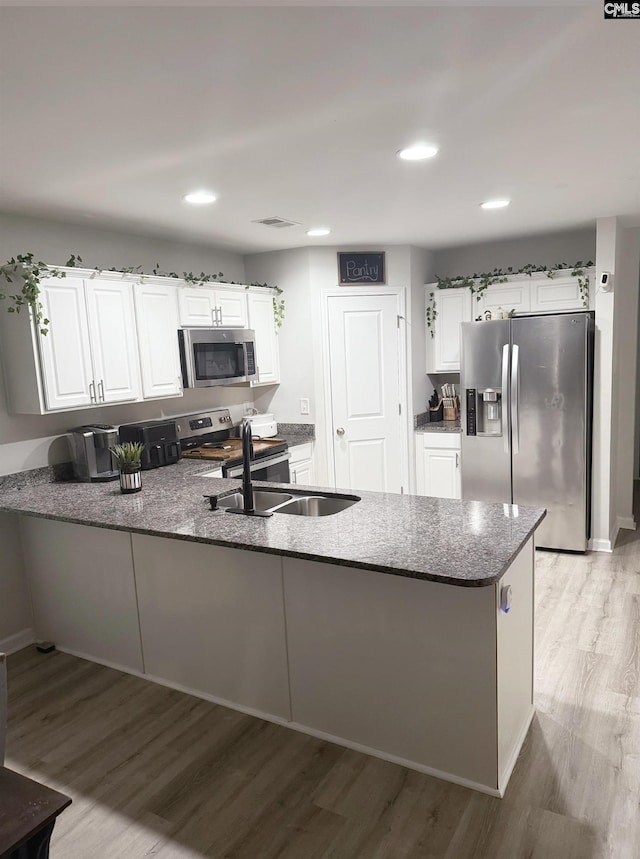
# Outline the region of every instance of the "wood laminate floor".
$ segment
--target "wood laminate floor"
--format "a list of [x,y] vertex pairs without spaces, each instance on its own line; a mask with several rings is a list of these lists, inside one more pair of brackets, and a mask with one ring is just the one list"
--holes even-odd
[[73,797],[73,804],[56,823],[51,859],[134,859],[151,856],[161,859],[276,859],[579,859],[640,859],[640,533],[622,532],[614,554],[566,555],[538,551],[536,579],[536,714],[504,800],[494,799],[285,729],[61,653],[42,656],[31,647],[9,658],[10,715],[7,765]]

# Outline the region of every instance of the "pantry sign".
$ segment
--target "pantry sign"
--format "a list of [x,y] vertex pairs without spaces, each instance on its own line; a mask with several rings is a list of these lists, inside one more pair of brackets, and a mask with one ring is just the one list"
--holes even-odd
[[385,265],[385,252],[338,252],[339,285],[368,284],[386,284]]

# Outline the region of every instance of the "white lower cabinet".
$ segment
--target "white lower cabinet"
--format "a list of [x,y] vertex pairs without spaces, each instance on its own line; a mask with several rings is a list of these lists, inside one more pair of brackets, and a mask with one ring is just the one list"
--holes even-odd
[[37,639],[53,641],[59,648],[96,661],[138,672],[143,672],[143,666],[130,538],[126,532],[22,516],[21,523],[25,564],[31,593],[34,617],[34,628]]
[[423,432],[415,434],[416,456],[416,486],[418,495],[446,498],[461,499],[461,468],[460,433]]
[[292,484],[309,485],[314,485],[316,480],[313,462],[313,442],[303,444],[294,446],[290,448],[291,458],[289,462],[290,472],[290,480]]
[[134,289],[137,334],[140,356],[143,398],[173,397],[183,395],[179,356],[177,331],[179,327],[177,300],[177,288],[171,285],[162,285],[146,283],[136,283]]
[[132,539],[141,630],[146,672],[151,676],[244,708],[263,712],[285,720],[290,718],[281,564],[281,559],[276,556],[170,539],[133,534]]

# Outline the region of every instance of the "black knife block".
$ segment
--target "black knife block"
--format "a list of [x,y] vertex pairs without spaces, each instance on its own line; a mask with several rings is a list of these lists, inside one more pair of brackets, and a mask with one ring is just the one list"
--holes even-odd
[[443,404],[443,400],[440,400],[438,406],[429,408],[429,422],[439,422],[443,420],[444,415]]

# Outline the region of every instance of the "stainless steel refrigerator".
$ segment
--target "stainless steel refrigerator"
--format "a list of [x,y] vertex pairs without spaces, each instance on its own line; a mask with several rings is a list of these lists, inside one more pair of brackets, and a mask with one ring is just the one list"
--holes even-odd
[[593,312],[515,317],[511,319],[468,323],[461,325],[462,498],[545,507],[548,515],[536,533],[536,546],[555,549],[585,551],[590,534],[591,500],[591,446],[594,322]]

